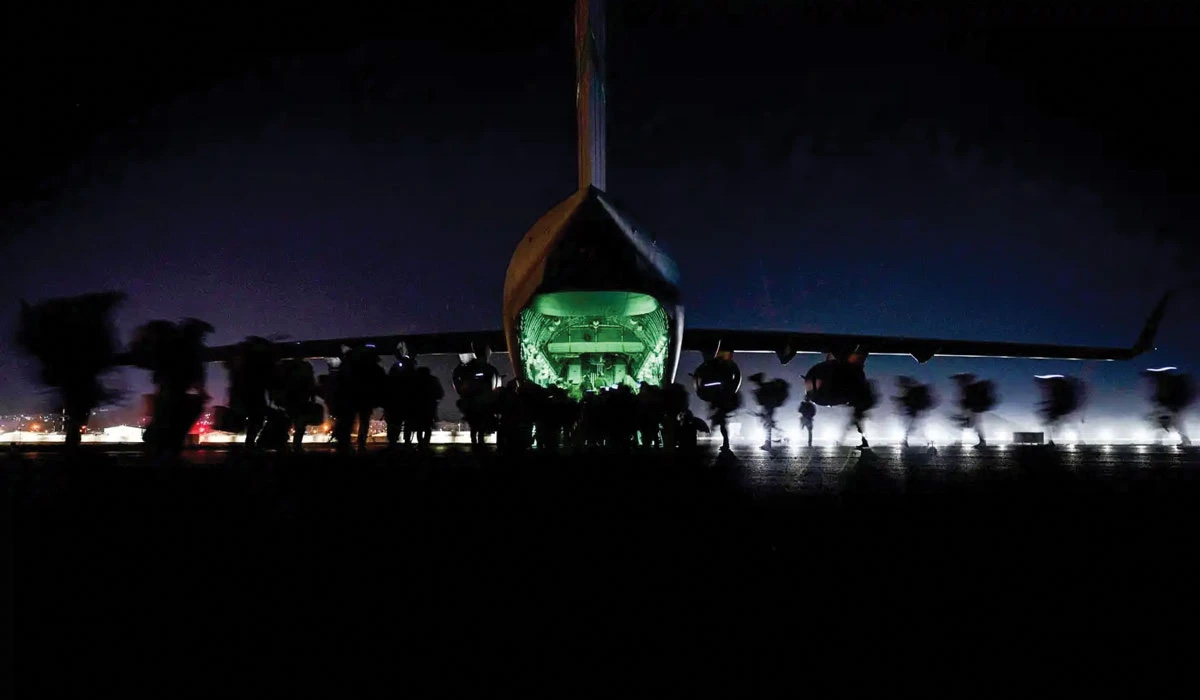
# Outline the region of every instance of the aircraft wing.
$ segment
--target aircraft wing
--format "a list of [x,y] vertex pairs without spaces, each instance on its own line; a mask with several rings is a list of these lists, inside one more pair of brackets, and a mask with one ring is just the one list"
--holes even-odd
[[[280,359],[288,358],[311,359],[340,357],[343,347],[373,347],[382,355],[396,354],[398,345],[403,343],[409,355],[456,354],[474,351],[482,353],[486,348],[496,352],[504,352],[506,342],[503,330],[405,334],[310,340],[273,342],[275,353]],[[208,362],[219,362],[231,358],[238,345],[207,347],[203,358]]]
[[784,364],[798,354],[830,354],[835,356],[864,355],[907,355],[923,363],[936,356],[1087,360],[1128,360],[1152,348],[1157,329],[1171,294],[1167,293],[1153,310],[1136,342],[1130,347],[1104,347],[1070,346],[1036,343],[1003,342],[813,333],[796,333],[785,331],[752,331],[685,329],[682,349],[701,351],[707,357],[720,351],[776,353]]

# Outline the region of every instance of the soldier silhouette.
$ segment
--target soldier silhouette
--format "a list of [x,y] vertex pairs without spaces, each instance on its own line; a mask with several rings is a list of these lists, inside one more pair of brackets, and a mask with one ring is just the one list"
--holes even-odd
[[313,367],[308,361],[301,359],[287,359],[280,362],[277,368],[277,378],[276,385],[272,393],[274,402],[283,408],[291,424],[293,449],[298,452],[302,450],[302,441],[308,425],[321,425],[324,417],[323,410],[315,401],[317,388]]
[[179,455],[189,429],[199,416],[208,397],[205,388],[206,369],[203,360],[204,336],[213,330],[212,326],[197,319],[185,319],[178,324],[163,320],[152,321],[139,328],[131,345],[131,354],[135,366],[151,370],[152,378],[157,390],[153,398],[150,422],[142,437],[152,453],[165,456]]
[[[386,374],[379,362],[378,354],[372,347],[353,348],[347,357],[343,370],[342,381],[346,383],[350,402],[350,413],[351,423],[357,423],[357,435],[356,440],[359,451],[365,451],[370,431],[370,420],[375,408],[382,404],[385,387]],[[344,433],[348,441],[349,435],[349,426]]]
[[383,399],[384,418],[387,426],[387,442],[390,449],[397,446],[404,428],[407,403],[411,399],[406,395],[412,382],[410,375],[412,371],[411,363],[398,360],[388,369],[384,384]]
[[850,420],[843,434],[843,439],[852,427],[856,429],[860,436],[861,442],[858,449],[865,450],[871,449],[865,434],[864,425],[865,419],[869,412],[877,405],[879,397],[874,382],[865,382],[849,403],[852,411]]
[[721,451],[730,452],[730,445],[728,427],[729,418],[741,407],[741,398],[739,393],[727,393],[711,403],[710,421],[712,425],[718,426],[722,437]]
[[812,446],[814,421],[816,410],[815,404],[806,398],[799,406],[800,421],[802,430],[807,431],[807,443],[810,448]]
[[1043,393],[1043,400],[1039,403],[1038,412],[1046,428],[1050,446],[1054,444],[1054,433],[1063,420],[1080,409],[1083,403],[1085,392],[1083,383],[1076,378],[1058,375],[1035,376]]
[[678,427],[672,432],[678,436],[678,448],[684,452],[694,452],[697,446],[698,432],[710,432],[708,425],[701,419],[693,414],[690,409],[684,409],[678,420]]
[[652,385],[646,385],[641,388],[636,400],[637,410],[638,434],[639,432],[642,447],[656,447],[660,445],[661,430],[664,418],[665,406],[665,396],[663,391],[660,387]]
[[936,397],[930,386],[918,382],[912,378],[900,375],[897,379],[897,384],[900,394],[893,399],[906,417],[905,430],[902,445],[907,447],[911,433],[922,416],[937,405]]
[[81,443],[81,433],[92,411],[103,403],[116,397],[117,393],[103,385],[100,377],[115,364],[119,342],[111,314],[124,298],[120,292],[106,292],[72,297],[54,299],[31,305],[22,300],[17,335],[18,343],[39,361],[41,367],[40,376],[43,382],[56,390],[63,410],[66,449],[71,450]]
[[428,446],[431,441],[432,431],[437,419],[437,411],[439,403],[444,395],[444,391],[439,380],[433,375],[428,367],[417,367],[414,385],[415,394],[414,413],[419,445]]
[[1182,373],[1172,367],[1144,371],[1143,375],[1151,381],[1152,386],[1151,401],[1154,407],[1151,419],[1168,434],[1173,430],[1178,431],[1183,446],[1191,446],[1191,441],[1185,427],[1184,416],[1187,409],[1195,402],[1197,395],[1195,382],[1190,375]]
[[469,426],[471,444],[476,448],[482,446],[487,434],[494,431],[496,427],[495,408],[500,380],[499,372],[487,361],[487,352],[481,356],[471,353],[460,354],[460,364],[452,373],[452,384],[459,397],[456,404]]
[[773,449],[773,433],[776,426],[775,413],[786,401],[789,395],[789,385],[785,380],[781,379],[766,380],[763,373],[755,373],[748,378],[755,384],[754,395],[759,407],[758,415],[763,425],[766,436],[762,449],[769,450]]
[[993,409],[998,402],[997,395],[993,381],[987,380],[978,380],[973,374],[961,373],[952,376],[959,388],[960,395],[958,403],[959,411],[954,417],[961,427],[975,430],[978,437],[977,447],[986,447],[986,443],[982,429],[981,418],[984,413]]
[[[689,396],[686,388],[681,383],[673,383],[663,389],[663,415],[662,420],[663,442],[666,449],[673,450],[679,442],[676,433],[681,425],[681,415],[688,410]],[[707,432],[708,425],[705,423],[705,432]]]
[[352,383],[348,362],[351,348],[343,346],[340,357],[328,358],[329,373],[322,376],[321,393],[333,422],[332,438],[340,455],[347,455],[352,451],[351,436],[353,431],[356,414]]
[[236,346],[233,355],[226,363],[229,376],[229,408],[239,419],[244,419],[245,445],[251,448],[255,446],[258,435],[264,424],[268,413],[267,393],[273,380],[275,360],[273,344],[267,339],[256,336],[250,336]]

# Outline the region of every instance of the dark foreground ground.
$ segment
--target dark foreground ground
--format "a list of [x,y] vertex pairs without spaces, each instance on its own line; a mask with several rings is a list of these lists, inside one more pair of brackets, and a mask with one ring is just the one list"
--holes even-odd
[[1138,689],[1189,677],[1196,657],[1200,504],[1200,453],[1157,447],[910,451],[888,447],[872,453],[827,448],[686,458],[655,454],[500,457],[447,447],[428,454],[376,452],[346,461],[324,452],[292,457],[197,454],[177,467],[146,466],[134,455],[91,451],[69,462],[57,453],[4,457],[5,537],[13,595],[13,681],[24,696],[191,695],[285,694],[462,696],[526,694],[621,696],[714,694],[738,698],[774,687],[796,694],[827,686],[940,687],[968,697],[996,687],[1043,693]]

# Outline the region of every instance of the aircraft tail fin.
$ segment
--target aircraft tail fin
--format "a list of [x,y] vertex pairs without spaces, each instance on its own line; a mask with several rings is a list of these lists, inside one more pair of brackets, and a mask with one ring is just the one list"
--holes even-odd
[[1169,301],[1175,292],[1171,290],[1166,292],[1151,312],[1136,342],[1131,349],[1131,356],[1138,356],[1154,348],[1154,342],[1160,324]]
[[606,190],[606,145],[604,63],[606,29],[604,0],[576,0],[575,27],[575,44],[577,72],[578,180],[580,190],[592,186],[602,191]]

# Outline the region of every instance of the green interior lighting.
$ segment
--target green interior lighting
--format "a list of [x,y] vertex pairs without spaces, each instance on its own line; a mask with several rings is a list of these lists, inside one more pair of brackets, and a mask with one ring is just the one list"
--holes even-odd
[[632,292],[597,291],[593,292],[558,292],[536,296],[521,315],[519,330],[521,358],[528,378],[541,386],[560,386],[576,399],[585,393],[624,384],[636,390],[644,383],[662,384],[668,341],[668,316],[654,296]]

